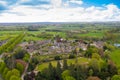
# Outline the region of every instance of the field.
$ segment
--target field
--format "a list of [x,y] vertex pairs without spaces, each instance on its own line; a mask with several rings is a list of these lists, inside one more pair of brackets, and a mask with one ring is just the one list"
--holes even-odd
[[[119,44],[120,42],[120,26],[119,28],[120,23],[108,23],[74,23],[76,24],[70,23],[66,23],[62,24],[60,23],[54,24],[21,24],[21,26],[17,25],[12,25],[14,26],[13,28],[11,24],[9,27],[5,26],[0,26],[0,63],[1,61],[0,68],[0,80],[3,78],[3,80],[4,80],[5,74],[8,76],[8,73],[15,69],[15,71],[17,70],[18,71],[14,73],[20,72],[20,76],[17,77],[21,77],[23,75],[24,78],[27,78],[23,80],[32,80],[31,77],[32,75],[34,80],[56,80],[56,78],[60,80],[64,77],[60,76],[63,75],[67,70],[71,75],[67,76],[69,79],[69,77],[74,79],[72,80],[87,80],[87,78],[91,77],[95,78],[93,77],[101,78],[98,80],[106,80],[110,79],[111,80],[114,75],[118,75],[117,72],[119,70],[120,66],[120,49],[114,46],[114,44]],[[35,70],[36,71],[38,72],[34,77],[33,75]],[[108,61],[112,61],[117,65],[114,65]],[[63,60],[67,59],[67,63]],[[58,65],[57,66],[58,60],[60,65]],[[50,62],[52,65],[49,67]],[[7,72],[5,73],[3,75],[3,72]],[[52,77],[54,79],[49,79]],[[11,63],[15,63],[16,64],[11,64]],[[9,78],[5,78],[5,80],[7,79]],[[62,80],[66,80],[68,79],[64,79]],[[28,64],[28,66],[25,65]],[[7,68],[8,72],[6,70]],[[31,73],[29,74],[26,73]]]
[[114,63],[118,66],[116,67],[120,67],[120,49],[116,49],[118,50],[114,50],[110,55],[110,56],[113,61],[114,62],[116,62]]
[[[68,37],[67,32],[63,31],[64,32],[54,32],[50,31],[52,32],[44,31],[45,29],[42,31],[24,31],[27,33],[24,39],[24,41],[31,41],[31,40],[35,41],[40,40],[44,40],[48,38],[45,38],[40,37],[36,36],[39,35],[43,33],[46,33],[46,35],[49,34],[53,36],[58,35],[62,37],[63,38],[67,38]],[[105,35],[104,34],[103,32],[89,32],[85,33],[72,33],[72,35],[74,35],[78,37],[90,37],[101,38]],[[0,31],[0,40],[5,40],[9,38],[17,36],[19,33],[24,32],[22,31]]]
[[[46,68],[48,68],[48,66],[50,62],[44,62],[46,63],[39,64],[36,68],[35,70],[41,71]],[[80,57],[78,59],[78,64],[88,64],[90,60],[91,59]],[[68,65],[72,64],[76,64],[76,59],[67,59],[67,61]],[[55,68],[57,64],[57,61],[51,61],[52,64]],[[60,62],[63,62],[63,60],[60,60]]]

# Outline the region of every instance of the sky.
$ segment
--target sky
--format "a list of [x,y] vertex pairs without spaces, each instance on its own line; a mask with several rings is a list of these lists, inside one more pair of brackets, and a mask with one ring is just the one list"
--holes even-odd
[[101,21],[120,21],[120,0],[0,0],[0,23],[9,22],[9,23],[20,22],[84,22]]

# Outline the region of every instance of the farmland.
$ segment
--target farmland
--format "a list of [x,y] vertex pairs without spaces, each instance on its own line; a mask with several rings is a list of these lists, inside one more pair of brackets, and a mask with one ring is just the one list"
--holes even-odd
[[[41,80],[39,79],[46,80],[50,80],[50,78],[52,78],[51,80],[64,80],[62,76],[66,76],[64,75],[67,74],[75,80],[86,80],[91,76],[96,77],[102,80],[107,80],[111,79],[114,75],[118,75],[120,64],[119,55],[120,57],[119,43],[120,45],[120,24],[119,22],[115,23],[105,23],[99,22],[101,23],[52,23],[46,24],[34,23],[30,24],[26,23],[27,24],[22,23],[18,25],[18,24],[1,25],[0,28],[0,69],[1,79],[6,80],[10,80],[11,75],[8,74],[13,74],[20,80],[24,77],[24,80]],[[113,45],[118,43],[118,46]]]

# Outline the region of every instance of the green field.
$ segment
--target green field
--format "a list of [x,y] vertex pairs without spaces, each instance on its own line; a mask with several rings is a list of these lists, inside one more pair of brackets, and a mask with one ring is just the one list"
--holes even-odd
[[120,67],[120,49],[118,49],[114,51],[110,54],[110,56],[113,61],[117,66],[118,67]]
[[[30,31],[24,30],[25,33],[26,31],[26,35],[23,40],[24,41],[29,41],[33,40],[34,41],[40,40],[44,40],[47,38],[42,38],[37,36],[43,33],[49,34],[54,36],[52,36],[53,38],[55,35],[59,35],[61,37],[66,39],[66,38],[70,39],[69,38],[67,34],[68,32],[71,33],[70,36],[74,35],[72,36],[83,37],[87,37],[102,38],[104,35],[104,31],[102,30],[103,31],[98,31],[95,27],[94,30],[92,26],[85,27],[81,27],[78,25],[71,25],[73,26],[67,25],[63,25],[61,26],[57,27],[59,26],[49,26],[41,27],[37,30],[39,31]],[[20,33],[24,31],[22,30],[18,31],[0,31],[0,40],[5,40],[9,38],[10,37],[14,37],[18,35]],[[58,32],[56,31],[45,31],[48,30],[59,30]],[[83,32],[85,31],[85,33],[81,33]],[[46,36],[45,34],[44,36]]]
[[81,34],[78,36],[87,37],[96,37],[101,38],[105,35],[104,34],[103,32],[95,32],[97,33],[93,32],[88,32],[90,33]]
[[[46,68],[48,68],[49,62],[44,62],[46,63],[39,64],[36,68],[36,70],[41,71]],[[78,63],[81,64],[88,64],[90,60],[87,58],[80,57],[79,59],[78,57]],[[67,59],[67,61],[68,65],[72,64],[76,64],[76,59]],[[57,64],[57,61],[51,61],[52,64],[55,68]],[[63,62],[63,60],[60,61]]]

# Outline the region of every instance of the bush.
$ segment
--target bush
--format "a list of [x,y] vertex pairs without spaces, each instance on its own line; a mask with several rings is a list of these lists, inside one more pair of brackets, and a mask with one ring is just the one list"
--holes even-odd
[[20,77],[14,75],[10,77],[10,80],[21,80]]
[[69,59],[72,59],[76,57],[74,54],[70,54],[69,57]]
[[25,54],[28,52],[23,49],[19,48],[15,51],[14,57],[15,56],[16,59],[23,59],[25,55]]
[[1,62],[0,65],[0,73],[2,74],[6,66],[5,63]]
[[22,64],[18,63],[16,65],[16,70],[17,68],[20,72],[20,74],[22,74],[24,70],[24,66]]
[[54,59],[57,60],[61,60],[61,57],[59,56],[55,56]]

